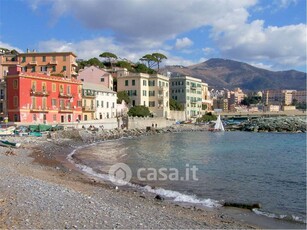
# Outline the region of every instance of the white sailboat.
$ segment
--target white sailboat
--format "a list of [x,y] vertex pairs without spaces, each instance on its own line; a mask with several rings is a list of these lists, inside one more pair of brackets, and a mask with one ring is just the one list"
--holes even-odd
[[224,131],[224,127],[220,117],[220,114],[217,119],[214,127],[214,131]]

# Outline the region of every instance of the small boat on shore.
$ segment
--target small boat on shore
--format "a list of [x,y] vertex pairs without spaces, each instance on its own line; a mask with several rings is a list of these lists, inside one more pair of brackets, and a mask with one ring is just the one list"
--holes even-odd
[[13,147],[17,148],[21,146],[21,143],[9,142],[11,141],[4,140],[0,140],[0,146],[9,147]]

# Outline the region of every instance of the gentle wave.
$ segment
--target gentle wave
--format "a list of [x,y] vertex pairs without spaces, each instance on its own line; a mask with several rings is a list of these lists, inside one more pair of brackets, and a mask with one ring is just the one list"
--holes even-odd
[[252,210],[255,214],[265,216],[271,218],[285,220],[293,221],[302,223],[306,224],[307,223],[306,220],[301,217],[293,215],[280,215],[259,210],[260,209],[252,209]]

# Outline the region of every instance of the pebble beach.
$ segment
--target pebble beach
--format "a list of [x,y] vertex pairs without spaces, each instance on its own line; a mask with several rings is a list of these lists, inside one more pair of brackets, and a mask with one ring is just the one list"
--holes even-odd
[[88,133],[84,131],[72,131],[74,132],[54,133],[50,136],[36,137],[1,137],[5,140],[22,143],[20,148],[14,148],[0,147],[0,229],[35,229],[39,228],[48,229],[96,229],[115,228],[136,229],[153,228],[157,229],[166,228],[175,228],[238,229],[249,229],[260,228],[255,224],[235,218],[223,209],[201,209],[189,206],[182,206],[157,199],[151,194],[143,194],[137,191],[120,189],[111,184],[83,174],[65,161],[65,157],[78,146],[103,139],[110,138],[112,132],[113,136],[119,135],[117,131],[104,131],[101,135]]

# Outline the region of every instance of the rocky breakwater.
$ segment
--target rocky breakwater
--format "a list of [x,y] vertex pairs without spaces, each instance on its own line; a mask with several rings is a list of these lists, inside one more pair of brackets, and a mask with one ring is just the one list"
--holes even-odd
[[292,133],[306,132],[306,117],[272,117],[268,118],[260,118],[249,120],[237,125],[230,125],[226,126],[226,130],[229,131],[233,131],[238,130],[242,131],[259,132],[294,132]]
[[208,126],[200,126],[192,124],[181,124],[163,128],[158,128],[148,127],[145,129],[137,129],[139,128],[131,129],[120,129],[104,130],[100,129],[92,130],[81,129],[57,131],[57,132],[50,134],[50,138],[63,141],[68,139],[76,142],[87,143],[91,143],[100,141],[131,137],[147,136],[151,135],[167,133],[186,132],[204,131],[208,131]]

